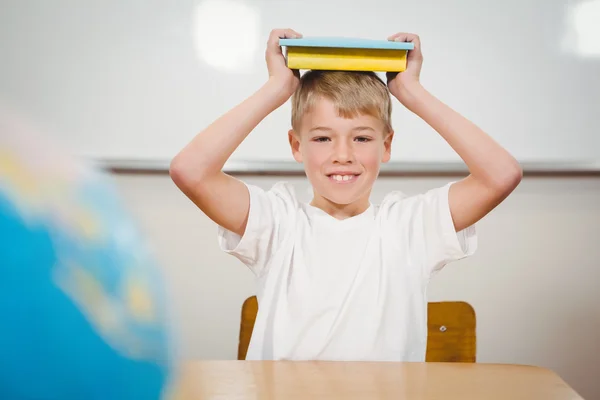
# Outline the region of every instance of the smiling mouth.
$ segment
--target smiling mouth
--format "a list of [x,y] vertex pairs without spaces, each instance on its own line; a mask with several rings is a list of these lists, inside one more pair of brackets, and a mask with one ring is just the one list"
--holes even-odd
[[360,174],[346,174],[342,175],[336,174],[331,174],[333,175],[328,175],[329,180],[334,182],[343,184],[344,183],[351,183],[355,181],[356,181]]

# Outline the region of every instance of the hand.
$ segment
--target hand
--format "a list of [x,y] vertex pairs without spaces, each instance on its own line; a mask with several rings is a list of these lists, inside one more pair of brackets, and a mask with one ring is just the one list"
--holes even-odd
[[276,82],[277,86],[281,88],[281,96],[285,97],[284,102],[291,96],[299,85],[300,75],[298,70],[293,70],[287,67],[286,61],[279,43],[279,38],[302,38],[301,34],[290,29],[275,29],[271,31],[268,41],[265,55],[269,76],[269,81]]
[[408,50],[406,70],[400,73],[392,72],[387,72],[387,83],[390,91],[403,105],[408,99],[408,95],[411,89],[420,85],[420,74],[423,61],[419,36],[409,33],[396,33],[387,39],[391,41],[406,42],[410,42],[414,44],[414,50]]

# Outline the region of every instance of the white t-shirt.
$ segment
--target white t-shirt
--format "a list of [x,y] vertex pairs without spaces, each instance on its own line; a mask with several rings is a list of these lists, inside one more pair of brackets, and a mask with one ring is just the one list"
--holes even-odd
[[420,195],[408,197],[399,192],[388,193],[380,205],[372,205],[362,214],[342,220],[336,219],[320,209],[298,201],[292,186],[280,182],[267,191],[247,184],[250,195],[250,208],[246,231],[242,237],[219,226],[219,244],[224,251],[235,256],[251,269],[257,277],[259,309],[246,359],[251,360],[309,360],[424,361],[427,341],[427,287],[430,277],[447,263],[471,255],[477,247],[475,226],[456,233],[449,210],[448,195],[449,184]]

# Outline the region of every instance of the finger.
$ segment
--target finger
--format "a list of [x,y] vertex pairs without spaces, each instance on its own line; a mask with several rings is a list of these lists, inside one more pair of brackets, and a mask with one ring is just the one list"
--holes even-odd
[[388,37],[388,40],[398,42],[409,42],[414,44],[414,50],[409,51],[408,57],[411,59],[422,56],[421,52],[421,48],[420,37],[415,34],[403,32],[400,32]]
[[410,42],[415,44],[415,46],[420,43],[420,39],[418,35],[410,33],[400,32],[388,37],[388,40],[399,42]]
[[290,28],[291,34],[292,32],[295,36],[295,38],[301,38],[303,35],[300,33],[294,30],[291,30]]
[[267,44],[267,52],[269,53],[282,54],[281,46],[279,44],[279,39],[283,39],[285,38],[289,39],[294,38],[299,38],[303,36],[301,34],[291,29],[275,29],[271,31]]
[[303,36],[299,33],[291,29],[275,29],[271,31],[268,41],[271,44],[277,44],[279,43],[279,39],[292,38],[299,38]]
[[412,33],[404,32],[398,32],[388,37],[388,40],[393,40],[397,39],[406,40],[410,38],[411,39],[419,36],[417,35]]

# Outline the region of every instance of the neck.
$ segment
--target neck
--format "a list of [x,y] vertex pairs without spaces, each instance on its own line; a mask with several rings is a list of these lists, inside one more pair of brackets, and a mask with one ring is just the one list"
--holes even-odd
[[368,195],[361,199],[348,204],[338,204],[316,194],[315,194],[310,204],[312,206],[320,209],[335,218],[341,220],[349,218],[360,214],[364,212],[369,208],[370,204]]

